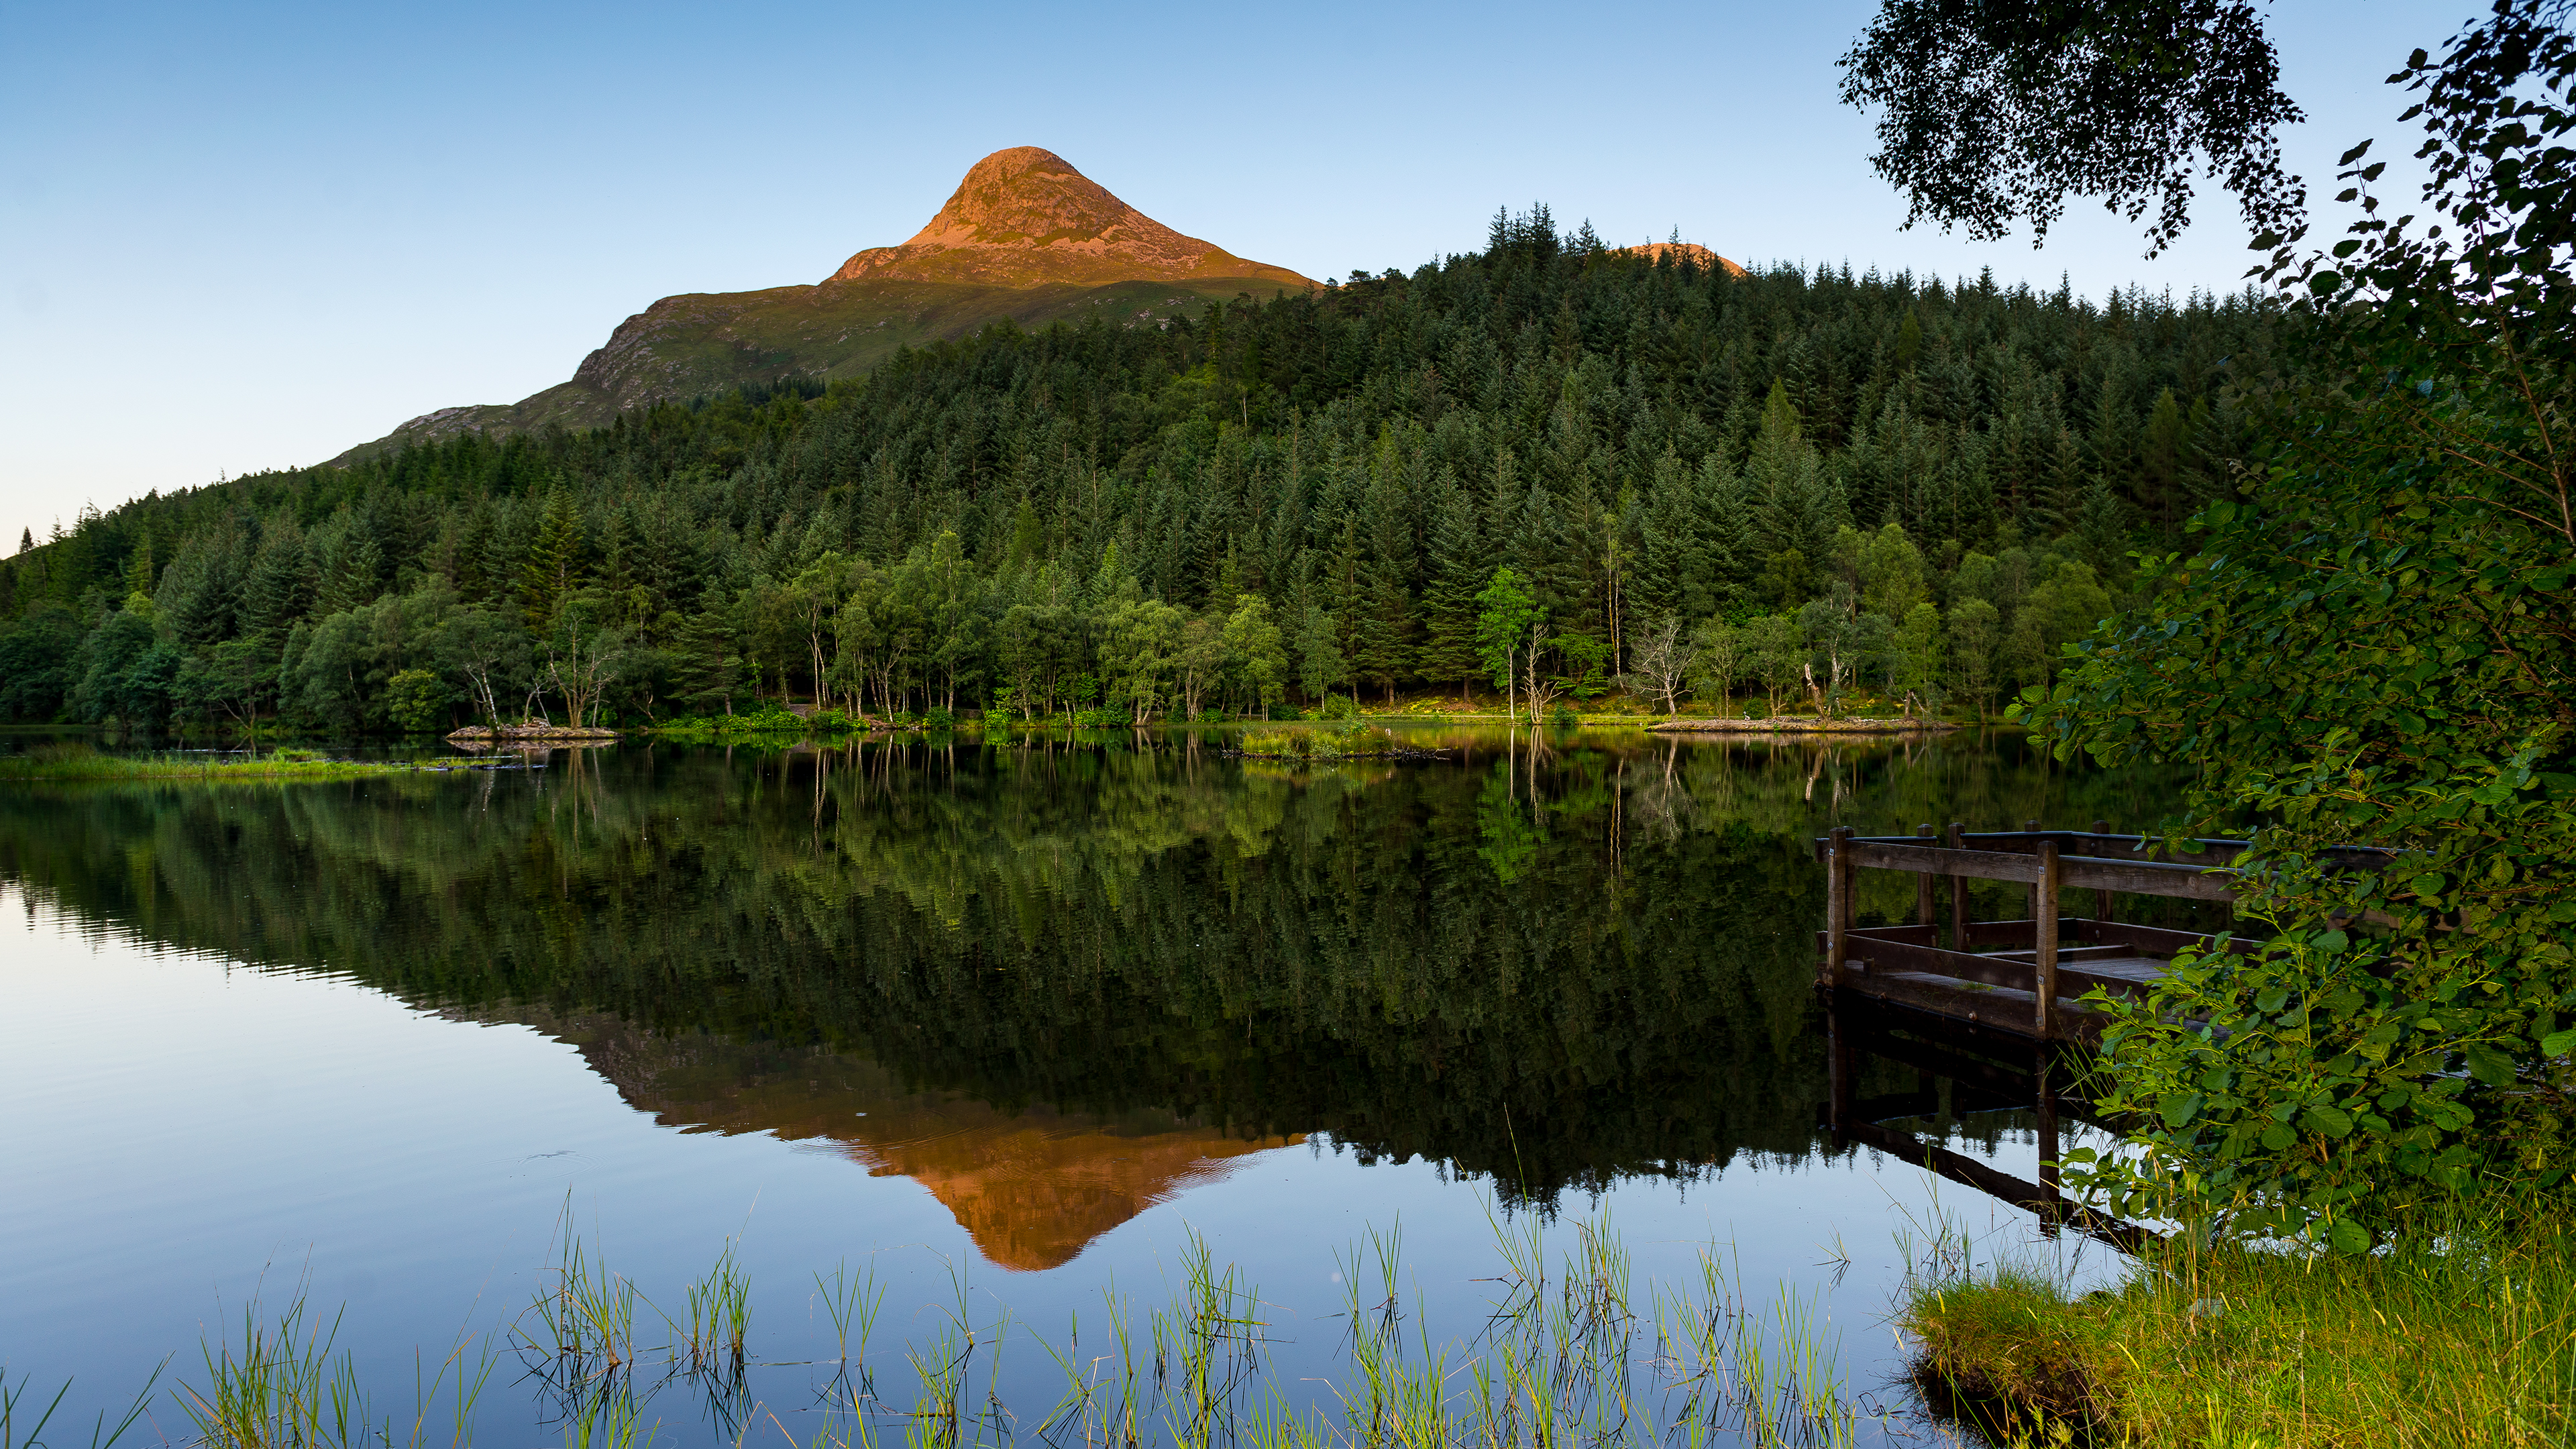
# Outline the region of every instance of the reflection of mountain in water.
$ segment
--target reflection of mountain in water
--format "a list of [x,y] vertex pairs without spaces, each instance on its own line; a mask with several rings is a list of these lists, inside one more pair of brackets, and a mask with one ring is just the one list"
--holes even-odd
[[[1749,1154],[1786,1162],[1825,1151],[1826,1066],[1811,984],[1822,883],[1809,838],[1832,822],[1888,833],[1927,819],[2140,818],[2155,782],[2052,773],[2010,743],[1797,747],[1628,741],[1532,747],[1461,735],[1452,759],[1358,774],[1248,771],[1167,737],[1135,747],[887,743],[787,754],[619,746],[529,774],[409,777],[277,788],[0,789],[0,872],[78,917],[253,963],[335,971],[434,1009],[620,1024],[632,1058],[594,1057],[637,1105],[674,1121],[831,1139],[871,1167],[921,1176],[1004,1261],[1042,1262],[1256,1143],[1324,1131],[1362,1160],[1422,1156],[1538,1204],[1630,1174],[1698,1175]],[[1913,910],[1912,882],[1880,872],[1858,905],[1864,923]]]
[[1006,1268],[1037,1271],[1068,1263],[1096,1237],[1192,1188],[1220,1180],[1251,1155],[1302,1141],[1302,1136],[1245,1139],[1166,1112],[1140,1108],[1110,1119],[1034,1105],[1008,1110],[953,1091],[908,1091],[885,1069],[860,1058],[823,1049],[737,1042],[695,1031],[666,1036],[638,1031],[613,1016],[512,1012],[518,1018],[572,1045],[634,1107],[682,1130],[769,1134],[846,1157],[876,1175],[902,1175],[922,1185],[950,1211],[988,1259]]

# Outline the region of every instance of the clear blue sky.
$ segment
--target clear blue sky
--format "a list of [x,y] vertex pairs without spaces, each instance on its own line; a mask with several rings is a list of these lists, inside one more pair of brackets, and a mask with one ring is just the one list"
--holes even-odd
[[[1587,218],[1613,240],[1681,233],[1740,260],[1817,260],[2075,285],[2234,289],[2245,266],[2244,235],[2224,201],[2208,205],[2180,248],[2150,264],[2134,231],[2088,207],[2042,250],[1899,231],[1904,205],[1869,170],[1870,119],[1837,104],[1838,59],[1875,7],[1871,0],[1682,7],[1108,6],[45,5],[10,0],[0,23],[0,549],[80,508],[250,470],[316,462],[439,405],[511,401],[564,379],[619,321],[662,295],[818,281],[857,248],[900,241],[929,217],[973,160],[1004,145],[1040,144],[1176,229],[1320,278],[1475,248],[1496,205],[1545,199],[1565,226]],[[2480,5],[2283,0],[2269,10],[2290,91],[2315,118],[2288,146],[2313,183],[2361,135],[2396,141],[2397,94],[2379,82],[2414,45],[2434,46]]]

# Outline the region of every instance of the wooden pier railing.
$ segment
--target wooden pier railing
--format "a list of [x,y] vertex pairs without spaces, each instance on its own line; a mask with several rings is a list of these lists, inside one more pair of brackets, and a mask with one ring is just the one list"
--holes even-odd
[[[1911,837],[1862,837],[1843,827],[1816,842],[1828,870],[1828,918],[1820,939],[1819,986],[2047,1041],[2096,1035],[2099,1017],[2073,1003],[2096,988],[2115,994],[2142,994],[2180,948],[2210,939],[2206,934],[2119,922],[2112,903],[2118,893],[2232,904],[2240,887],[2232,863],[2248,846],[2244,840],[2205,839],[2178,859],[2144,836],[2112,834],[2101,821],[2088,831],[2048,831],[2031,822],[2021,831],[1971,833],[1956,822],[1939,835],[1926,823]],[[1903,870],[1917,875],[1915,922],[1864,928],[1854,925],[1858,870]],[[1969,883],[1980,880],[2027,885],[2028,915],[2024,919],[1982,922],[1971,919]],[[2335,852],[2338,862],[2351,868],[2380,868],[2391,858],[2385,851],[2354,849]],[[1944,945],[1937,908],[1941,880],[1949,882],[1949,941]],[[2067,916],[2066,906],[2090,892],[2091,915]],[[2255,943],[2230,936],[2229,950],[2250,951]]]

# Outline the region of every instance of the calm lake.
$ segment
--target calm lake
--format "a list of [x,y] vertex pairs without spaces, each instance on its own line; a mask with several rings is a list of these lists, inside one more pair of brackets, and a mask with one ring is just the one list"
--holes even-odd
[[[210,1389],[208,1356],[301,1303],[307,1339],[332,1331],[394,1444],[853,1443],[1119,1440],[1107,1403],[1132,1371],[1141,1440],[1188,1439],[1193,1300],[1225,1384],[1342,1425],[1358,1411],[1360,1338],[1471,1397],[1468,1362],[1527,1273],[1533,1231],[1550,1301],[1606,1305],[1638,1397],[1596,1394],[1594,1421],[1639,1442],[1732,1443],[1778,1409],[1779,1382],[1735,1383],[1685,1413],[1669,1320],[1739,1321],[1774,1354],[1820,1344],[1857,1442],[1947,1442],[1905,1387],[1889,1310],[1906,1265],[1945,1220],[1985,1252],[2057,1254],[2077,1273],[2109,1270],[2105,1249],[1829,1131],[1827,1024],[1812,987],[1825,880],[1810,841],[1828,828],[2153,821],[2169,783],[2046,763],[2010,733],[1833,745],[1423,729],[1443,757],[1296,770],[1228,758],[1222,733],[722,749],[626,744],[532,756],[527,767],[286,784],[0,786],[1,1369],[37,1401],[72,1380],[48,1441],[75,1446],[169,1362],[132,1437],[193,1441],[183,1388]],[[2035,1171],[2030,1112],[1948,1108],[1909,1129],[2025,1179]],[[726,1256],[746,1292],[743,1364],[690,1360],[690,1295]],[[581,1282],[630,1299],[625,1339],[565,1355],[565,1263],[577,1240]],[[1859,1091],[1915,1090],[1916,1070],[1863,1055]],[[1891,875],[1860,914],[1903,918],[1913,885]],[[450,1356],[482,1384],[457,1419]],[[1995,886],[1980,914],[2021,914]]]

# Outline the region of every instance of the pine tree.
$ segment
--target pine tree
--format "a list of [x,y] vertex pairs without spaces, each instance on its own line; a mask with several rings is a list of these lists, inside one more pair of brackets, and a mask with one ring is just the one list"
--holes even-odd
[[1474,640],[1475,596],[1484,581],[1483,561],[1471,505],[1454,472],[1443,467],[1433,485],[1435,497],[1429,583],[1422,599],[1424,634],[1415,664],[1422,679],[1439,685],[1457,681],[1465,691],[1481,670]]
[[2195,503],[2199,491],[2192,481],[2196,471],[2189,422],[2172,388],[2160,390],[2139,440],[2137,491],[2141,505],[2159,532],[2171,532]]
[[1805,440],[1799,416],[1783,384],[1775,380],[1764,408],[1760,430],[1746,462],[1745,475],[1754,508],[1754,529],[1759,553],[1769,559],[1792,551],[1811,561],[1826,557],[1834,530],[1846,521],[1839,500],[1825,476],[1816,450]]
[[531,510],[527,501],[516,503],[504,500],[493,503],[484,537],[479,571],[483,586],[476,596],[496,608],[521,608],[522,571],[527,560],[530,542],[525,522]]
[[1700,515],[1700,498],[1679,456],[1669,446],[1656,463],[1645,498],[1631,511],[1640,519],[1635,531],[1637,558],[1631,591],[1634,617],[1653,620],[1671,612],[1696,621],[1715,608],[1710,582],[1706,520]]
[[354,610],[374,601],[379,592],[379,580],[383,570],[382,550],[374,538],[361,527],[354,515],[344,515],[332,545],[326,551],[326,565],[319,593],[319,614],[325,616]]
[[1380,451],[1362,506],[1358,529],[1367,544],[1358,582],[1360,596],[1351,655],[1358,674],[1383,688],[1391,706],[1397,681],[1413,677],[1416,620],[1411,583],[1415,575],[1414,542],[1406,522],[1411,509],[1392,447]]
[[282,644],[285,633],[309,609],[315,590],[303,537],[290,520],[282,520],[267,529],[244,588],[241,618],[247,636],[262,640],[273,647]]
[[579,583],[583,560],[580,527],[571,499],[559,489],[551,494],[538,531],[520,571],[523,608],[530,628],[541,635],[551,630],[560,601]]
[[1754,513],[1744,479],[1713,451],[1703,460],[1695,487],[1701,516],[1706,520],[1704,551],[1711,611],[1734,611],[1745,597],[1759,568]]

